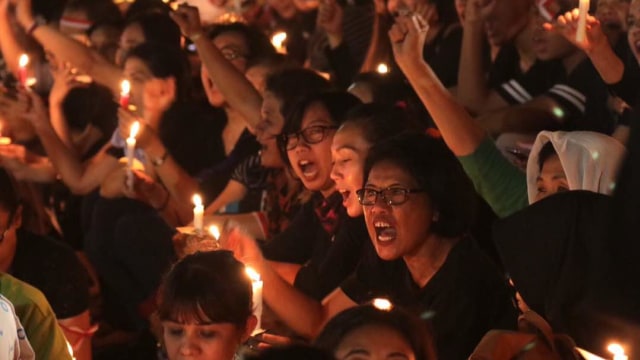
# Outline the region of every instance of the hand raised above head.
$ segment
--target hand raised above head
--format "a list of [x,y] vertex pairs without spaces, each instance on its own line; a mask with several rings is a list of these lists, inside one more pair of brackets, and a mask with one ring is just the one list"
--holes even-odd
[[182,4],[174,11],[170,12],[170,16],[176,23],[180,28],[183,35],[190,38],[194,41],[196,36],[201,36],[203,32],[202,26],[199,13],[198,8],[186,4]]
[[563,35],[566,39],[579,48],[586,52],[589,52],[602,46],[608,46],[608,41],[605,34],[602,30],[600,22],[593,16],[587,15],[586,22],[586,33],[583,41],[577,41],[577,33],[579,18],[579,13],[578,9],[575,9],[559,16],[555,22],[551,23],[545,23],[544,26],[545,30],[550,31],[556,31]]
[[407,71],[410,66],[422,62],[422,53],[426,38],[426,34],[428,30],[428,26],[422,17],[416,13],[411,15],[402,15],[395,18],[395,22],[389,31],[389,36],[392,46],[394,57],[397,63],[403,71]]

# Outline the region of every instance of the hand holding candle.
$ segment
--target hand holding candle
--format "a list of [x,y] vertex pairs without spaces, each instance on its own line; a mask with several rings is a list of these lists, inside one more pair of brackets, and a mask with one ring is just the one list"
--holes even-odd
[[129,189],[133,189],[133,181],[134,183],[133,173],[134,155],[136,144],[136,137],[139,131],[140,127],[140,123],[137,121],[132,124],[129,137],[126,140],[126,146],[127,168],[127,176],[126,185]]
[[195,194],[192,199],[194,206],[193,214],[194,216],[193,221],[195,232],[199,235],[203,234],[203,220],[204,208],[201,196],[197,194]]
[[248,276],[252,281],[253,297],[253,315],[257,317],[257,322],[254,334],[262,331],[261,324],[262,309],[263,309],[262,297],[263,283],[258,272],[250,267],[246,267],[246,272]]
[[579,12],[578,17],[579,15],[576,34],[576,43],[583,43],[586,38],[586,23],[590,5],[590,0],[580,0],[579,5]]

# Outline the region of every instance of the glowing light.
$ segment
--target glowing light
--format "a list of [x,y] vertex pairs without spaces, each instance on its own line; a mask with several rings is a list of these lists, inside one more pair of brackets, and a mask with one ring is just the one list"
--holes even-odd
[[131,126],[129,138],[135,138],[137,135],[140,129],[140,123],[137,121],[135,121]]
[[260,274],[254,269],[250,267],[246,267],[245,270],[245,271],[247,275],[251,280],[253,282],[259,282],[260,280]]
[[628,360],[628,356],[626,356],[624,349],[620,344],[616,343],[612,343],[608,345],[607,350],[613,354],[614,356],[613,360]]
[[287,33],[282,31],[275,33],[271,38],[271,42],[278,52],[281,53],[285,54],[286,53],[286,49],[284,46],[284,42],[286,41],[287,37]]
[[129,104],[131,86],[129,81],[124,79],[121,83],[120,104],[120,106],[126,109]]
[[204,208],[201,196],[199,194],[195,194],[192,199],[194,205],[193,214],[193,221],[195,232],[199,235],[203,235],[203,222]]
[[28,55],[24,54],[21,54],[19,58],[19,67],[23,68],[29,65],[29,59]]
[[218,227],[219,226],[213,225],[208,228],[209,232],[217,241],[220,237],[220,231]]
[[576,349],[585,360],[605,360],[605,359],[589,352],[585,350],[580,348],[576,348]]
[[558,107],[554,107],[552,111],[555,116],[559,119],[560,119],[564,118],[565,114],[564,110]]
[[386,74],[389,72],[389,68],[388,68],[387,64],[383,63],[380,63],[377,67],[376,71],[381,74]]
[[598,160],[600,156],[599,152],[598,151],[594,151],[592,154],[593,161],[594,160]]
[[26,79],[25,86],[30,87],[34,86],[37,82],[37,79],[33,77],[30,77]]
[[382,298],[377,298],[372,301],[372,303],[373,307],[378,308],[376,309],[384,311],[388,311],[392,310],[393,306],[393,305],[390,300]]
[[67,349],[72,359],[73,360],[75,360],[73,348],[69,342],[67,341],[66,340]]

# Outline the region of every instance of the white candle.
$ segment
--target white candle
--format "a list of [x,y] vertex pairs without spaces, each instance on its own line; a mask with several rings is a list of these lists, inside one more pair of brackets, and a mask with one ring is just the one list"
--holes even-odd
[[192,199],[194,206],[193,215],[194,213],[193,225],[194,223],[195,232],[199,235],[203,233],[203,220],[204,208],[201,196],[197,194],[195,194]]
[[26,85],[27,77],[27,67],[29,63],[29,58],[27,54],[21,54],[19,58],[19,70],[18,68],[19,74],[19,81],[20,85],[24,86]]
[[260,277],[259,273],[250,267],[246,267],[246,272],[252,282],[253,298],[253,313],[257,320],[257,324],[254,333],[262,331],[261,324],[261,319],[263,307],[262,296],[263,287],[263,283]]
[[134,156],[136,144],[136,137],[140,127],[140,123],[136,121],[132,124],[129,137],[126,140],[126,146],[127,168],[127,177],[126,184],[129,189],[132,189],[134,180],[133,173]]
[[586,36],[586,21],[590,5],[590,0],[580,0],[579,5],[579,15],[577,28],[576,35],[576,42],[581,43],[585,42]]
[[286,41],[287,37],[287,33],[282,31],[275,33],[271,38],[271,42],[273,46],[274,46],[278,53],[285,54],[287,53],[286,47],[284,45],[285,40]]
[[128,80],[124,80],[121,82],[121,86],[120,101],[119,99],[120,106],[126,109],[128,108],[130,97],[130,83]]
[[613,360],[628,360],[628,356],[626,355],[623,347],[619,344],[615,343],[612,343],[608,345],[607,350],[613,354],[614,356]]

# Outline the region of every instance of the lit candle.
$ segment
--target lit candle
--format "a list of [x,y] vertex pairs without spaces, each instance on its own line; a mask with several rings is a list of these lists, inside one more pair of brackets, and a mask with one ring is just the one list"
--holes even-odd
[[204,208],[201,196],[197,194],[195,194],[192,199],[194,204],[194,208],[193,212],[194,216],[193,222],[196,234],[203,234],[203,220]]
[[211,225],[209,228],[209,232],[216,241],[218,241],[220,238],[220,231],[217,225]]
[[29,63],[29,58],[27,54],[21,54],[19,58],[19,67],[18,72],[19,70],[19,81],[20,85],[24,86],[26,85],[27,77],[27,67]]
[[140,127],[140,123],[137,121],[132,124],[129,137],[126,140],[126,146],[127,168],[127,177],[126,184],[129,189],[132,189],[134,180],[133,173],[134,154],[136,145],[136,137]]
[[393,306],[393,304],[388,299],[382,298],[377,298],[372,301],[372,305],[376,308],[383,311],[388,311],[392,310]]
[[623,347],[619,344],[615,343],[612,343],[608,345],[607,350],[613,354],[614,356],[613,360],[628,360],[628,356],[626,355]]
[[286,47],[284,45],[285,40],[286,41],[287,37],[287,33],[282,31],[275,33],[271,38],[271,42],[272,44],[276,49],[278,53],[285,54],[287,53]]
[[12,142],[11,138],[2,136],[2,130],[3,126],[1,122],[0,125],[0,145],[10,145]]
[[120,104],[120,106],[126,109],[128,108],[130,97],[130,82],[127,80],[123,80],[121,83]]
[[586,36],[586,21],[590,5],[590,0],[580,0],[579,5],[579,15],[577,28],[576,35],[576,42],[581,43],[585,42]]
[[254,333],[262,331],[261,326],[261,320],[263,305],[262,300],[263,282],[260,277],[260,275],[257,271],[250,267],[246,267],[246,272],[252,282],[253,298],[253,313],[257,320],[257,324]]
[[387,64],[383,63],[379,63],[376,69],[376,70],[378,73],[383,74],[387,74],[389,71]]

